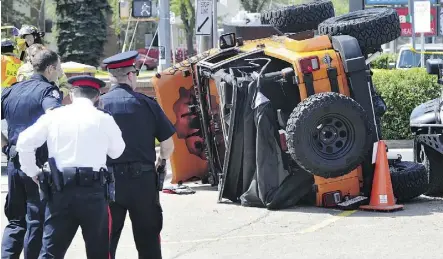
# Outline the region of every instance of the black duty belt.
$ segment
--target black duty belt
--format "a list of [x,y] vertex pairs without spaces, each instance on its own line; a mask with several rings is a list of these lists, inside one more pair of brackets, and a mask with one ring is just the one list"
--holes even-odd
[[127,163],[121,163],[111,164],[108,168],[114,171],[112,172],[116,175],[125,175],[131,177],[137,177],[143,174],[144,173],[151,172],[155,172],[155,168],[154,164],[137,162],[131,162]]
[[63,168],[63,172],[61,172],[62,175],[67,174],[77,175],[75,176],[78,177],[85,175],[91,177],[91,179],[95,181],[100,180],[102,179],[103,175],[103,173],[98,171],[94,171],[91,167],[66,167],[68,168]]
[[60,172],[59,170],[59,174],[62,178],[54,181],[57,181],[63,186],[75,185],[80,186],[92,186],[96,182],[101,182],[104,177],[104,172],[95,171],[90,167],[66,167]]

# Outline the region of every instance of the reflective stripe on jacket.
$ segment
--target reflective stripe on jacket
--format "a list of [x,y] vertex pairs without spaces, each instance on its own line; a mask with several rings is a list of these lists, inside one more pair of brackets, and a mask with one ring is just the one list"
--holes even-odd
[[18,58],[13,55],[1,55],[1,86],[4,87],[10,87],[13,83],[17,82],[16,78],[17,74],[22,62]]

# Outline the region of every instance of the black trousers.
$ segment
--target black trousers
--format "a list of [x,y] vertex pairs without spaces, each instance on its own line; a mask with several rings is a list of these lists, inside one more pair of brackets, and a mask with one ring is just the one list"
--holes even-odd
[[50,258],[59,259],[64,258],[65,254],[71,243],[79,227],[81,227],[83,236],[85,242],[87,258],[94,259],[109,259],[109,246],[108,203],[105,199],[103,186],[97,181],[92,187],[86,187],[74,186],[66,188],[61,192],[53,193],[52,199],[48,201],[45,212],[45,219],[43,233],[43,246],[39,258]]
[[38,185],[29,177],[20,170],[18,165],[12,162],[8,162],[7,170],[8,174],[8,192],[4,209],[8,222],[5,228],[2,239],[2,246],[1,253],[2,259],[8,259],[19,258],[23,249],[25,259],[33,259],[37,258],[40,252],[42,244],[43,225],[44,217],[44,201],[40,200]]
[[159,193],[156,182],[157,178],[155,170],[143,171],[137,176],[130,177],[131,172],[114,171],[115,179],[115,191],[116,197],[114,202],[110,204],[110,208],[112,217],[111,242],[111,258],[114,259],[118,243],[124,224],[127,212],[128,212],[132,223],[132,228],[137,251],[138,249],[139,259],[161,259],[160,233],[162,229],[163,223],[162,209],[159,200]]

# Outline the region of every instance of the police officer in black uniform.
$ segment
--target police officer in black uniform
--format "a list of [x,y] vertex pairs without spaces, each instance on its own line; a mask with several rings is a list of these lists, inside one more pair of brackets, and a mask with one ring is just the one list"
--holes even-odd
[[[103,61],[111,75],[110,79],[113,84],[109,92],[101,96],[100,100],[104,109],[111,113],[122,131],[123,136],[126,146],[124,153],[117,159],[108,159],[108,168],[113,168],[115,177],[115,202],[110,204],[112,219],[111,242],[111,257],[114,259],[117,246],[124,223],[128,211],[131,220],[134,238],[140,259],[161,259],[160,234],[163,224],[162,210],[159,199],[156,168],[172,154],[173,148],[172,136],[176,131],[156,101],[150,97],[134,91],[136,84],[136,78],[138,71],[135,66],[135,61],[138,54],[136,51],[128,51],[108,58]],[[155,139],[161,142],[160,147],[160,155],[156,162]]]
[[[33,59],[34,75],[29,80],[14,84],[9,88],[3,90],[1,98],[2,102],[1,119],[6,119],[8,126],[8,144],[5,152],[8,158],[8,193],[5,208],[5,214],[9,221],[4,230],[2,242],[2,258],[19,258],[23,247],[25,258],[37,258],[41,249],[43,228],[44,204],[40,199],[38,186],[32,179],[24,174],[21,168],[16,150],[16,144],[19,134],[34,123],[37,119],[51,109],[61,106],[62,97],[58,89],[53,83],[58,77],[61,72],[60,60],[58,55],[50,50],[43,50]],[[47,147],[44,145],[36,151],[36,162],[41,167],[47,160]]]

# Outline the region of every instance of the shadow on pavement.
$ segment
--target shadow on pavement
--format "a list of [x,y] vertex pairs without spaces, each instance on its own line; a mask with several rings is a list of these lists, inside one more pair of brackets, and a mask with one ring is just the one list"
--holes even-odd
[[437,198],[425,196],[421,196],[417,198],[408,202],[398,203],[404,205],[403,210],[392,212],[384,212],[360,211],[349,216],[351,217],[388,217],[392,218],[401,217],[406,217],[423,216],[443,213],[443,198]]
[[188,185],[191,189],[193,189],[197,191],[218,191],[217,186],[213,186],[206,184],[188,184],[184,183],[184,185]]
[[[377,212],[357,210],[358,211],[348,216],[350,217],[393,217],[391,218],[400,217],[408,217],[419,216],[432,215],[437,213],[443,213],[443,198],[438,198],[423,196],[417,198],[406,203],[398,203],[404,205],[403,210],[394,212]],[[299,205],[290,208],[274,211],[278,213],[279,211],[284,212],[306,213],[311,214],[323,214],[338,215],[346,211],[334,208],[327,208],[319,207],[308,205],[304,205]],[[235,203],[228,200],[223,200],[223,202],[219,203],[224,205],[241,206],[240,203]]]

